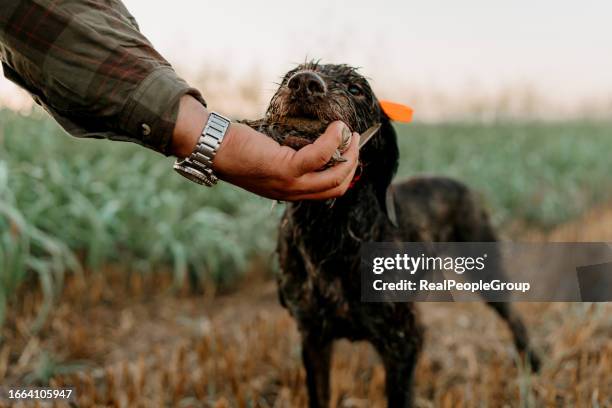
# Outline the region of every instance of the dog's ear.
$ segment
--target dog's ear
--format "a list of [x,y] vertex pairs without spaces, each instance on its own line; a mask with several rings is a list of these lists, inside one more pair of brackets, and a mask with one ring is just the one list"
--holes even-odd
[[406,123],[411,121],[413,112],[411,108],[407,106],[393,102],[382,100],[378,102],[380,107],[380,121],[381,125],[380,132],[373,144],[374,149],[363,152],[369,156],[365,161],[370,164],[366,170],[374,186],[376,196],[381,209],[388,217],[386,201],[387,190],[395,175],[399,165],[399,150],[397,142],[397,136],[392,121],[402,122]]
[[369,163],[366,171],[373,184],[378,202],[383,212],[387,213],[386,204],[386,192],[397,170],[399,163],[399,151],[396,133],[389,116],[381,109],[380,119],[381,127],[374,143],[376,147],[373,151],[368,151],[373,155],[365,162]]

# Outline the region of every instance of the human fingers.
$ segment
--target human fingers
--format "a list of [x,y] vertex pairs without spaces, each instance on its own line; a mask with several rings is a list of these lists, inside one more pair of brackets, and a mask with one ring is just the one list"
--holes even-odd
[[323,134],[316,139],[313,143],[306,146],[296,152],[290,163],[294,170],[294,175],[299,176],[319,170],[325,166],[329,161],[338,147],[342,144],[343,136],[350,132],[346,124],[340,121],[336,121],[331,123]]
[[354,133],[351,139],[351,143],[344,155],[347,161],[339,164],[323,171],[315,172],[306,174],[298,178],[294,183],[290,197],[291,200],[296,201],[302,199],[324,199],[343,195],[353,179],[358,163],[358,154],[359,134]]

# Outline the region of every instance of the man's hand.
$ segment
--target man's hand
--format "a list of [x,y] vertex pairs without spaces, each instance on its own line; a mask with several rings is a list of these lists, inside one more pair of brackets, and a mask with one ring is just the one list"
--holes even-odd
[[255,193],[269,198],[288,201],[326,199],[340,196],[345,193],[353,177],[357,164],[359,135],[355,133],[352,138],[350,146],[343,156],[348,160],[323,171],[319,171],[330,159],[342,140],[342,131],[346,125],[341,122],[333,122],[328,128],[314,143],[297,151],[287,146],[280,146],[277,142],[245,125],[233,123],[218,151],[213,163],[214,169],[222,179]]
[[[348,160],[323,171],[319,171],[330,159],[342,140],[342,133],[346,125],[338,121],[330,124],[325,132],[312,144],[297,151],[285,146],[280,145],[272,139],[242,124],[232,123],[214,159],[213,166],[216,173],[222,179],[259,195],[273,199],[288,201],[329,199],[343,195],[348,188],[357,167],[359,135],[354,133],[349,147],[343,156]],[[208,115],[204,107],[191,97],[184,97],[181,104],[173,141],[174,153],[181,158],[191,154]],[[187,98],[194,101],[183,101]]]

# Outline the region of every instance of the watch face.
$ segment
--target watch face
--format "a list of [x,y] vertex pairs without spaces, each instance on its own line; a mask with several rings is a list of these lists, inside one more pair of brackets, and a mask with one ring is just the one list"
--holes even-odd
[[182,165],[175,164],[174,167],[175,171],[176,171],[183,176],[196,183],[203,185],[210,186],[213,184],[206,175],[190,167],[180,166]]

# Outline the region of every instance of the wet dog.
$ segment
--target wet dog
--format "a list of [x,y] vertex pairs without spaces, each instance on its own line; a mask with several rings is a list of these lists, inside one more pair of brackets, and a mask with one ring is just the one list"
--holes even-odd
[[[389,407],[407,407],[412,405],[412,382],[415,366],[423,340],[423,332],[413,303],[366,303],[360,301],[360,248],[363,242],[385,241],[442,242],[470,241],[477,242],[496,241],[496,235],[490,224],[487,214],[467,187],[452,179],[437,177],[415,178],[393,185],[392,208],[397,220],[397,225],[389,221],[387,192],[398,166],[399,152],[394,129],[365,78],[350,66],[306,63],[287,73],[270,103],[265,118],[247,123],[283,144],[298,148],[315,140],[332,120],[342,120],[354,131],[362,133],[378,122],[382,124],[380,130],[360,151],[360,177],[348,191],[331,206],[325,202],[304,201],[287,204],[280,226],[278,248],[281,271],[278,279],[280,300],[296,320],[302,337],[303,362],[306,369],[310,407],[328,407],[330,395],[330,363],[333,341],[340,338],[369,341],[381,356],[386,372],[386,391]],[[518,350],[527,355],[533,368],[537,369],[540,361],[530,349],[526,330],[521,320],[506,303],[488,303],[507,322]]]

